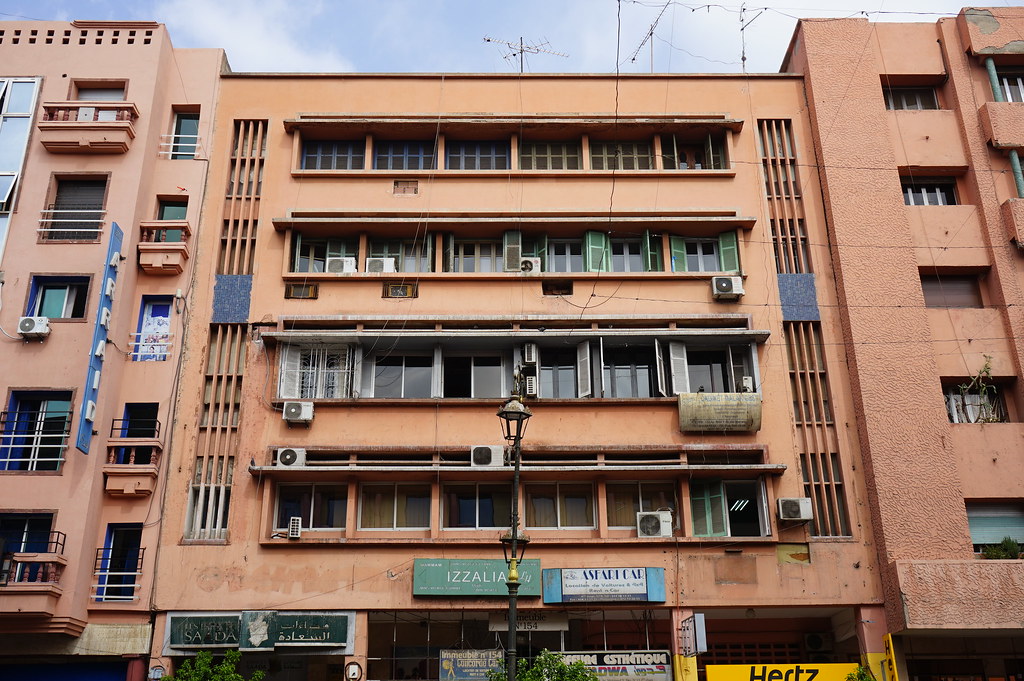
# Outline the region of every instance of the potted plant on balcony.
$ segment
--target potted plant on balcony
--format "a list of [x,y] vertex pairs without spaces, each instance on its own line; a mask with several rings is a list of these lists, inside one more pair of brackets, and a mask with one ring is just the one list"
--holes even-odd
[[982,552],[982,556],[986,559],[996,560],[1017,559],[1021,558],[1021,546],[1016,540],[1009,536],[1005,536],[999,544],[988,545],[983,547]]

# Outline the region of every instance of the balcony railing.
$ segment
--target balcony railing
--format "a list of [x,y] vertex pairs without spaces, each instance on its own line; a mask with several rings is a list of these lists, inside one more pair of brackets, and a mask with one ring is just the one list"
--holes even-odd
[[121,101],[83,101],[52,102],[44,103],[43,108],[43,122],[78,122],[82,123],[101,122],[134,122],[138,117],[138,112],[134,104]]
[[98,601],[133,601],[138,600],[139,581],[142,575],[144,548],[122,549],[105,547],[97,549],[94,571],[95,582],[92,586],[92,596]]
[[140,222],[140,243],[186,243],[191,235],[188,220],[158,220]]
[[138,245],[139,265],[147,274],[162,275],[174,275],[182,273],[189,255],[188,241],[191,235],[189,224],[187,220],[157,220],[140,223],[140,241]]
[[161,447],[158,440],[161,426],[160,421],[156,419],[113,419],[108,446],[107,464],[124,465],[157,465]]
[[132,343],[131,361],[166,361],[169,357],[169,353],[172,346],[173,333],[150,333],[145,332],[131,334]]
[[39,233],[41,241],[99,241],[102,231],[106,212],[101,205],[91,204],[74,204],[63,203],[51,205],[41,212]]
[[70,411],[53,412],[27,411],[0,411],[0,470],[23,470],[27,471],[58,470],[64,459],[63,455],[67,445],[72,415]]
[[124,153],[128,151],[135,136],[134,123],[139,118],[139,112],[133,103],[121,101],[83,101],[43,102],[43,117],[37,124],[40,143],[52,153],[95,154]]
[[201,145],[200,137],[194,135],[162,135],[161,140],[159,154],[163,157],[173,159],[192,159],[196,157],[197,152]]
[[51,531],[46,533],[29,533],[23,538],[22,550],[6,552],[0,556],[0,586],[36,584],[58,584],[65,564],[63,557],[66,536],[63,532]]

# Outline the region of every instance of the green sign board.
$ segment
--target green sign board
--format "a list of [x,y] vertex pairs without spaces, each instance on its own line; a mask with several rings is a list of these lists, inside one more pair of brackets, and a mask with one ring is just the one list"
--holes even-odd
[[[507,565],[503,559],[414,559],[413,596],[423,596],[507,597]],[[539,559],[526,559],[519,564],[520,581],[519,596],[541,596],[541,572]]]
[[197,648],[238,647],[240,638],[240,621],[238,615],[172,616],[170,618],[170,647],[177,648]]
[[169,647],[177,649],[230,647],[245,650],[271,650],[279,646],[316,646],[343,647],[347,645],[351,612],[299,611],[246,611],[241,613],[217,615],[170,615],[170,633]]

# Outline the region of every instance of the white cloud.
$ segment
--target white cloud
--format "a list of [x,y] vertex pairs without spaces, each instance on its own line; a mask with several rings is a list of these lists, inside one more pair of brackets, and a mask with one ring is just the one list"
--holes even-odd
[[287,0],[220,0],[215,3],[204,0],[160,0],[152,6],[158,20],[165,23],[176,46],[223,47],[234,71],[336,72],[353,70],[353,63],[333,46],[324,46],[323,41],[331,35],[319,22],[324,9],[320,2],[303,2],[300,6]]

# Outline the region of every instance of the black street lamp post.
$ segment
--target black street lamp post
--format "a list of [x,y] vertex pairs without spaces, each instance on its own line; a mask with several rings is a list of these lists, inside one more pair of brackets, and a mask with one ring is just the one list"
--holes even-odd
[[532,414],[517,396],[511,396],[496,413],[501,420],[505,440],[510,443],[510,457],[514,468],[512,490],[510,530],[501,540],[508,569],[506,582],[509,595],[508,622],[508,635],[506,649],[506,659],[507,681],[516,681],[517,652],[516,647],[517,619],[517,597],[520,584],[518,566],[522,561],[529,538],[525,535],[521,535],[519,529],[519,486],[521,455],[521,443],[528,421]]

